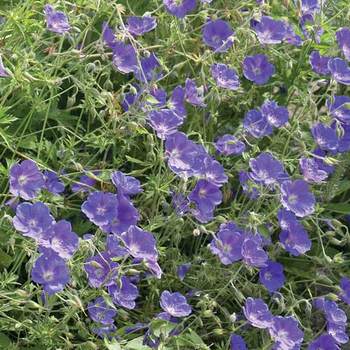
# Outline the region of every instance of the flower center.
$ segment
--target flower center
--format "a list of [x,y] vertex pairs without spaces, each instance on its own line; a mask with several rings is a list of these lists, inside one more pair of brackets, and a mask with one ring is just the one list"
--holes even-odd
[[266,272],[264,275],[265,279],[269,281],[272,279],[272,274],[270,272]]
[[28,181],[28,179],[26,175],[20,175],[18,179],[18,183],[22,186],[26,184]]
[[200,189],[198,194],[200,198],[204,199],[206,197],[207,193],[206,189],[205,188],[201,188],[203,189]]
[[43,275],[44,280],[48,282],[52,281],[54,276],[53,272],[51,271],[45,271]]
[[35,219],[31,219],[31,221],[30,219],[28,223],[30,227],[35,227],[37,225],[37,221]]
[[102,207],[97,207],[97,212],[100,216],[101,215],[105,214],[106,210],[106,208]]
[[291,204],[296,204],[297,202],[298,197],[294,194],[293,194],[289,196],[288,197],[288,202]]

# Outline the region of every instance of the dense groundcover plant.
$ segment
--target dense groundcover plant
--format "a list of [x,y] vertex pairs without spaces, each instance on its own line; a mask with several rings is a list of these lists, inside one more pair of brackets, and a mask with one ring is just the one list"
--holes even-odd
[[1,1],[0,6],[0,118],[1,186],[0,245],[0,349],[20,350],[95,349],[145,350],[150,349],[231,349],[328,350],[349,348],[348,323],[350,299],[349,236],[350,194],[350,8],[347,0],[267,0],[263,1],[189,0],[88,0],[64,1]]

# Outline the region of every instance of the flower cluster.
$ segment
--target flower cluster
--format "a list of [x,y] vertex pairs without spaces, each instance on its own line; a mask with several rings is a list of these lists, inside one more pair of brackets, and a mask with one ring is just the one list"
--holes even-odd
[[[288,22],[268,15],[269,6],[264,6],[264,1],[256,1],[261,7],[246,21],[251,38],[257,45],[249,45],[249,50],[232,63],[229,55],[240,41],[240,29],[224,19],[224,11],[212,16],[211,0],[201,0],[204,15],[200,17],[198,51],[203,50],[201,58],[210,58],[201,75],[190,65],[201,61],[183,52],[193,71],[174,83],[164,86],[173,75],[153,50],[158,46],[142,46],[141,36],[151,36],[158,31],[159,20],[152,11],[140,16],[126,16],[124,25],[124,9],[118,5],[118,27],[104,21],[98,49],[111,59],[110,64],[123,79],[130,80],[122,89],[121,105],[127,117],[136,118],[141,131],[160,147],[162,155],[157,158],[175,191],[171,193],[173,209],[163,202],[162,214],[180,222],[185,215],[196,231],[214,236],[207,247],[207,236],[197,243],[202,252],[193,262],[201,261],[205,255],[226,274],[239,265],[259,290],[258,298],[242,295],[244,320],[231,316],[233,324],[239,322],[248,330],[252,327],[268,331],[274,349],[296,350],[307,344],[309,350],[324,349],[338,349],[348,342],[346,313],[336,302],[325,297],[311,297],[318,312],[324,314],[326,325],[313,340],[305,345],[303,330],[293,308],[273,314],[263,299],[269,296],[280,305],[290,301],[282,296],[289,287],[287,280],[291,269],[283,261],[298,258],[307,265],[312,251],[320,247],[325,257],[335,263],[343,253],[328,258],[322,240],[330,237],[338,243],[332,232],[320,235],[318,244],[310,227],[316,222],[324,221],[336,231],[329,217],[322,218],[322,194],[319,189],[335,171],[335,165],[350,149],[350,99],[348,92],[350,81],[350,28],[343,27],[334,32],[334,43],[339,46],[329,56],[322,46],[322,3],[317,0],[301,0],[297,20]],[[66,199],[61,196],[67,192],[78,201],[87,225],[98,233],[83,235],[86,240],[99,240],[83,258],[84,282],[91,288],[86,307],[92,323],[92,331],[101,338],[117,337],[115,318],[127,320],[140,304],[147,284],[160,302],[150,308],[152,316],[125,329],[125,333],[144,330],[143,345],[157,349],[165,346],[163,342],[185,330],[186,318],[201,307],[205,316],[212,317],[221,328],[222,323],[212,311],[217,305],[210,291],[195,305],[190,298],[198,292],[194,288],[183,294],[165,285],[163,269],[170,275],[170,264],[163,264],[159,259],[166,254],[161,246],[166,241],[158,227],[139,206],[138,196],[151,196],[143,182],[121,171],[81,172],[78,181],[67,188],[60,178],[66,176],[65,168],[57,173],[49,169],[41,171],[36,162],[28,159],[10,166],[9,177],[10,206],[16,211],[11,224],[37,248],[32,258],[31,279],[43,288],[45,299],[64,290],[71,280],[70,267],[81,242],[74,222],[59,218],[61,212],[46,202],[50,199]],[[247,85],[253,92],[251,102],[237,106],[242,112],[243,120],[214,131],[209,128],[206,141],[197,130],[192,130],[194,113],[203,115],[203,128],[206,128],[215,112],[211,108],[216,91],[226,97],[243,94]],[[303,55],[307,55],[309,75],[328,87],[314,108],[318,111],[306,125],[296,113],[295,101],[299,95],[291,88],[302,66]],[[199,5],[198,0],[163,0],[163,5],[157,10],[166,11],[165,18],[175,17],[177,30],[183,30]],[[58,35],[62,40],[72,40],[76,27],[70,25],[68,15],[46,4],[44,11],[47,30]],[[286,84],[280,82],[280,64],[273,50],[287,44],[294,50],[303,50],[300,61],[286,72]],[[195,268],[195,263],[189,262],[174,266],[176,284],[188,287],[187,278]],[[339,300],[350,305],[350,278],[343,276],[340,281]],[[230,350],[247,349],[245,335],[230,334]],[[214,214],[222,203],[229,204],[233,196],[240,199],[243,190],[243,204],[236,202],[220,217]],[[0,55],[0,76],[7,79],[14,75],[5,66]],[[169,326],[166,336],[161,326],[155,333],[153,327],[156,322]],[[269,213],[265,217],[254,211],[268,206]],[[279,154],[278,150],[285,134],[289,140]],[[133,124],[128,119],[124,133],[132,131]],[[322,291],[322,285],[315,284],[315,292]],[[171,196],[168,192],[162,199],[165,203]],[[305,143],[298,142],[299,136],[308,139]],[[129,174],[140,174],[136,171],[127,167]],[[244,18],[245,7],[238,14]],[[226,333],[220,328],[212,333]],[[235,325],[229,331],[241,329]],[[283,97],[282,89],[289,90]],[[305,330],[305,337],[312,333]],[[293,129],[296,125],[299,135]]]
[[246,301],[243,311],[246,318],[251,325],[255,327],[268,330],[271,337],[275,342],[274,349],[299,349],[302,342],[304,334],[300,329],[298,322],[294,317],[290,316],[285,317],[272,315],[268,307],[262,299],[256,299],[249,297]]
[[[346,332],[347,324],[347,317],[344,311],[340,309],[335,301],[328,300],[324,298],[318,298],[315,302],[315,307],[318,309],[323,311],[326,319],[327,327],[327,331],[328,335],[332,337],[332,340],[328,339],[325,334],[327,341],[331,343],[332,342],[338,344],[345,344],[349,342],[349,338]],[[314,342],[320,342],[319,338]]]

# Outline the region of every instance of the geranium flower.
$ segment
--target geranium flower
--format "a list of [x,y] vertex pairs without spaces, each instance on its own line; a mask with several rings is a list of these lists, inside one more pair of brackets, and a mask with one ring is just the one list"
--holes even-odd
[[32,280],[37,283],[43,285],[44,291],[51,295],[63,290],[66,284],[69,282],[70,278],[69,271],[67,266],[65,260],[60,257],[57,253],[50,249],[44,251],[42,255],[34,262],[33,268],[31,274]]
[[63,12],[59,11],[55,11],[53,7],[50,5],[45,5],[44,9],[45,17],[46,17],[47,29],[52,32],[58,33],[59,34],[63,34],[67,32],[71,29],[70,25],[68,21],[68,17]]
[[268,261],[266,266],[261,268],[259,274],[259,281],[266,287],[268,291],[272,293],[276,291],[282,287],[284,285],[285,281],[285,276],[283,270],[283,265],[279,263],[278,262]]
[[17,206],[16,210],[16,214],[13,220],[13,224],[16,230],[22,232],[24,236],[30,237],[34,239],[39,243],[44,233],[51,228],[55,221],[53,217],[51,216],[49,208],[45,204],[41,202],[37,202],[33,204],[29,203],[22,203]]
[[220,19],[215,20],[211,20],[207,21],[202,30],[203,39],[204,43],[213,49],[217,52],[226,52],[233,44],[233,37],[234,33],[229,23]]
[[237,72],[233,69],[229,68],[227,65],[219,63],[220,64],[213,64],[211,67],[211,74],[217,85],[218,86],[226,89],[233,90],[233,91],[238,89],[240,85],[239,78]]
[[108,292],[112,298],[113,302],[117,305],[124,307],[128,309],[134,309],[136,305],[135,301],[139,294],[137,287],[132,283],[128,277],[122,276],[120,280],[115,283],[111,284],[108,288]]
[[271,76],[275,73],[275,69],[274,65],[269,62],[267,56],[262,54],[258,54],[253,56],[248,56],[244,59],[243,64],[243,74],[248,80],[252,81],[258,85],[262,85],[268,82]]
[[227,134],[226,134],[217,139],[214,145],[217,151],[221,154],[226,155],[224,156],[234,155],[238,155],[242,154],[245,150],[246,146],[242,141],[238,140],[235,136]]
[[150,16],[131,16],[127,18],[127,23],[126,27],[128,31],[132,34],[136,36],[139,36],[151,31],[157,26],[157,23],[155,18]]
[[256,299],[249,297],[246,300],[245,306],[243,308],[243,312],[246,318],[251,325],[255,327],[263,329],[271,327],[272,319],[272,315],[267,306],[262,299]]
[[174,317],[185,317],[191,314],[192,310],[191,306],[188,304],[186,299],[181,293],[177,292],[172,293],[166,290],[162,292],[160,300],[160,304],[163,310],[169,314]]
[[284,207],[289,210],[295,213],[297,216],[302,217],[310,215],[315,211],[315,198],[313,194],[309,191],[309,187],[307,183],[303,180],[296,180],[294,181],[286,181],[281,184],[281,202]]
[[196,7],[196,0],[163,0],[164,5],[166,10],[171,14],[179,18],[184,18],[189,12],[193,11]]
[[26,200],[30,200],[35,198],[38,194],[39,190],[45,186],[45,180],[43,175],[38,168],[35,162],[31,160],[25,160],[20,163],[13,165],[10,170],[10,192],[15,196],[19,196]]
[[99,297],[94,300],[88,304],[87,308],[90,318],[94,321],[100,324],[105,325],[110,325],[114,323],[113,317],[114,318],[117,314],[116,310],[107,304],[103,297]]

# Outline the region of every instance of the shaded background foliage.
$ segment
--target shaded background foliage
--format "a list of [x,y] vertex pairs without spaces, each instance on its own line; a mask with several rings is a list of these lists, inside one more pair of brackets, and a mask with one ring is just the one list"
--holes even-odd
[[[159,295],[162,290],[199,291],[191,301],[196,311],[188,320],[188,332],[165,349],[206,349],[204,343],[215,349],[227,349],[229,333],[241,327],[250,349],[267,349],[271,342],[259,331],[246,328],[241,316],[241,308],[247,296],[268,297],[268,293],[258,282],[257,271],[241,264],[222,266],[206,247],[219,224],[229,219],[247,228],[258,228],[275,241],[279,232],[276,216],[279,200],[264,192],[258,201],[250,201],[240,191],[237,172],[248,169],[248,160],[263,150],[269,150],[276,154],[291,175],[298,174],[298,159],[315,147],[309,130],[313,122],[329,120],[324,105],[330,93],[347,94],[348,88],[322,80],[309,69],[308,56],[314,48],[327,55],[336,55],[335,30],[349,23],[350,11],[348,1],[327,1],[320,21],[325,31],[319,45],[309,40],[300,48],[284,45],[261,47],[250,28],[250,20],[260,12],[255,1],[236,1],[216,0],[180,21],[164,11],[160,0],[129,0],[121,1],[95,0],[57,1],[53,4],[69,16],[72,29],[68,36],[60,37],[46,30],[43,13],[44,1],[2,1],[0,5],[0,15],[5,17],[0,26],[0,50],[5,64],[12,73],[12,78],[0,80],[0,169],[1,179],[0,258],[0,348],[15,349],[101,349],[108,346],[91,333],[85,309],[87,302],[102,292],[88,287],[83,267],[84,260],[97,248],[103,247],[103,235],[79,212],[83,197],[74,195],[67,189],[64,197],[43,195],[55,217],[71,220],[74,231],[81,236],[87,232],[96,234],[93,244],[84,241],[71,263],[72,281],[64,291],[50,301],[49,308],[43,305],[39,288],[30,282],[29,274],[35,254],[35,245],[13,230],[9,216],[11,211],[3,206],[8,197],[8,173],[11,165],[21,159],[33,159],[44,169],[64,172],[62,177],[66,185],[77,182],[82,170],[100,171],[97,187],[104,190],[112,189],[108,180],[111,170],[119,169],[138,178],[143,185],[144,192],[135,199],[135,206],[140,210],[142,227],[155,234],[160,252],[160,263],[166,275],[160,280],[143,280],[140,286],[141,293],[136,310],[118,310],[117,326],[128,349],[142,349],[139,343],[131,340],[141,335],[124,335],[124,328],[139,322],[149,322],[159,310]],[[132,75],[121,75],[112,68],[110,51],[104,49],[101,38],[102,22],[107,21],[116,27],[130,14],[143,15],[147,10],[157,16],[158,28],[139,39],[143,52],[154,51],[160,59],[165,75],[158,84],[169,91],[190,77],[207,87],[207,109],[188,107],[188,117],[183,129],[191,139],[203,144],[214,155],[213,142],[218,135],[239,131],[245,112],[261,105],[266,98],[274,98],[280,105],[288,105],[291,116],[290,125],[254,144],[242,157],[217,157],[226,169],[230,182],[224,186],[224,202],[217,210],[215,219],[207,225],[200,225],[190,217],[178,218],[171,206],[170,189],[192,189],[194,182],[182,183],[166,166],[162,143],[145,124],[145,114],[134,107],[124,114],[121,104],[123,94],[131,89]],[[318,201],[317,214],[303,221],[312,241],[312,250],[306,255],[291,258],[278,244],[268,254],[284,264],[287,280],[279,298],[272,298],[269,305],[273,312],[293,315],[300,320],[308,342],[321,328],[319,317],[310,310],[314,296],[330,294],[335,296],[340,275],[349,275],[349,230],[344,215],[350,213],[350,158],[346,154],[330,161],[337,165],[337,170],[326,184],[313,186]],[[278,73],[264,86],[253,85],[242,78],[240,90],[234,92],[218,89],[209,74],[210,64],[220,61],[231,64],[242,77],[241,63],[246,55],[267,52]],[[236,32],[234,48],[224,55],[216,55],[202,45],[201,27],[208,16],[228,20]],[[298,4],[287,1],[269,1],[265,8],[268,13],[297,25]],[[185,280],[181,283],[176,276],[177,264],[191,261],[192,267]],[[233,313],[237,313],[237,321],[233,322]]]

